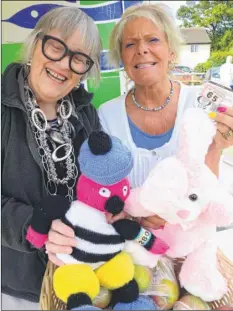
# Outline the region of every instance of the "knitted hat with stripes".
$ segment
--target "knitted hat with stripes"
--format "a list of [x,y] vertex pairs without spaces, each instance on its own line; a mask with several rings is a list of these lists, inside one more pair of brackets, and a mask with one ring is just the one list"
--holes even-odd
[[79,161],[82,174],[88,178],[102,185],[111,185],[116,183],[128,176],[133,167],[133,157],[129,149],[124,145],[121,142],[117,137],[111,136],[107,134],[102,131],[94,131],[89,137],[82,145],[80,151]]

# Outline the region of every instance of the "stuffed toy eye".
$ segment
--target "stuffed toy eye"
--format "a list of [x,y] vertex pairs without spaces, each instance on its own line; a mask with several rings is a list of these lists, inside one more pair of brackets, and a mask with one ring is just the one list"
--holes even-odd
[[123,195],[126,196],[128,192],[128,186],[124,186],[123,189]]
[[111,195],[111,193],[109,189],[105,188],[101,188],[99,191],[99,194],[103,197],[109,198]]
[[189,194],[189,199],[192,201],[196,201],[198,198],[199,197],[195,194],[191,194],[190,196]]

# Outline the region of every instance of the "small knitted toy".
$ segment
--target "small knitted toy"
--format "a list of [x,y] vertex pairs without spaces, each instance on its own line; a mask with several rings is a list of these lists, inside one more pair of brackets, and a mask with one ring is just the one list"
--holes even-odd
[[[77,200],[70,205],[64,198],[61,203],[63,211],[59,217],[62,221],[74,230],[77,242],[77,249],[75,246],[71,255],[63,254],[57,254],[58,258],[62,260],[66,265],[57,269],[54,275],[54,289],[57,296],[62,300],[68,303],[68,308],[90,305],[92,300],[98,293],[100,284],[113,292],[113,305],[119,301],[127,303],[138,299],[138,285],[133,278],[134,272],[134,265],[130,256],[122,251],[126,240],[134,241],[150,252],[156,254],[164,254],[168,248],[162,240],[158,239],[150,232],[142,228],[137,221],[126,219],[121,219],[112,224],[107,223],[105,216],[106,211],[114,215],[119,214],[124,208],[124,203],[130,192],[130,186],[127,177],[133,166],[132,154],[116,137],[112,137],[101,131],[92,133],[89,138],[83,144],[80,151],[79,161],[82,174],[77,183]],[[41,228],[51,220],[52,210],[56,210],[57,206],[53,204],[53,198],[49,197],[36,213],[37,217],[29,229],[27,239],[36,246],[35,241],[40,241],[38,232],[45,234],[46,230]],[[43,222],[47,215],[50,216]]]

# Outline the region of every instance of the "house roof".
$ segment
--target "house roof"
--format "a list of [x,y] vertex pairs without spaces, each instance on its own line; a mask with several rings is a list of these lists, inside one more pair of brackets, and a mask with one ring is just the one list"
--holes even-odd
[[193,27],[189,28],[182,28],[180,29],[183,36],[184,40],[186,44],[210,44],[211,42],[206,30],[204,27]]

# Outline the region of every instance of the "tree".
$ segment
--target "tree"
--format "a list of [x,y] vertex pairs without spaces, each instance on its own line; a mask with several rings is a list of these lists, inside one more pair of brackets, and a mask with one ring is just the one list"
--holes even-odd
[[206,72],[209,68],[213,67],[217,67],[221,65],[226,62],[226,57],[230,55],[233,57],[233,51],[217,51],[213,52],[206,62],[197,64],[195,68],[194,67],[194,71],[199,72]]
[[211,48],[213,51],[222,50],[230,50],[233,46],[233,1],[186,1],[186,5],[180,7],[177,12],[177,16],[182,22],[182,26],[187,27],[193,27],[197,26],[206,28],[207,32],[210,37],[211,41]]

